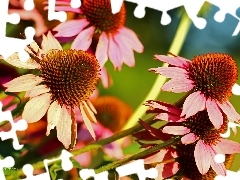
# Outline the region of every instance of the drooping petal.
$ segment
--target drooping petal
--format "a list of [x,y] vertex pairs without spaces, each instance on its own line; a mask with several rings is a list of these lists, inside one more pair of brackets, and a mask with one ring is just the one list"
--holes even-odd
[[74,36],[81,32],[89,23],[86,19],[82,19],[78,20],[69,20],[65,22],[61,23],[52,30],[55,31],[59,31],[53,36],[58,37],[69,37]]
[[188,78],[184,79],[174,78],[170,80],[163,85],[161,89],[164,91],[166,91],[178,93],[186,92],[191,90],[194,86],[191,80],[187,79]]
[[162,164],[164,163],[158,164],[156,167],[157,172],[158,170],[158,175],[156,179],[154,180],[162,180],[172,176],[177,173],[180,168],[180,164],[177,162],[170,162],[172,163]]
[[80,104],[80,111],[84,122],[88,130],[93,138],[96,139],[96,134],[95,136],[94,130],[92,126],[91,121],[90,121],[88,116],[85,111],[82,104],[81,106]]
[[202,95],[200,91],[196,91],[198,92],[194,92],[187,97],[183,105],[183,110],[181,114],[181,116],[187,115],[186,116],[185,118],[187,118],[191,116],[196,114],[199,111],[201,111],[205,109],[206,98]]
[[167,113],[161,113],[157,115],[153,118],[156,119],[163,120],[167,120],[169,122],[180,122],[185,121],[185,118],[181,118],[180,116],[177,116],[173,114]]
[[[87,103],[85,101],[81,102],[83,103],[83,108],[86,114],[89,118],[89,120],[90,120],[95,123],[97,123],[96,117],[95,116],[93,112],[89,107]],[[94,107],[95,113],[96,111]]]
[[220,149],[223,154],[229,154],[240,153],[240,144],[237,142],[231,140],[225,139],[221,139],[219,143],[216,146]]
[[104,88],[106,88],[110,87],[113,83],[113,81],[111,77],[107,71],[105,67],[104,66],[101,70],[100,75],[101,73],[101,78],[100,76],[102,84]]
[[58,123],[61,118],[62,118],[62,114],[63,108],[59,105],[57,101],[55,101],[50,105],[47,115],[47,120],[48,122],[46,135],[48,136],[50,134],[50,130],[55,128],[55,127]]
[[122,58],[121,54],[120,49],[112,36],[111,34],[109,37],[109,47],[108,52],[110,61],[113,63],[115,70],[117,67],[120,71],[121,70],[122,64]]
[[62,108],[62,109],[60,118],[56,126],[57,132],[57,137],[60,142],[62,142],[62,143],[66,149],[68,149],[70,144],[71,144],[71,138],[72,134],[71,129],[72,123],[71,114],[70,110],[69,110],[65,107]]
[[99,39],[96,49],[96,57],[100,64],[101,69],[102,68],[108,59],[108,38],[105,32],[102,32],[99,38]]
[[163,55],[154,55],[155,58],[163,62],[170,64],[174,66],[185,68],[188,67],[190,61],[184,58],[175,57],[171,57]]
[[54,49],[61,50],[62,50],[62,48],[60,44],[56,38],[52,35],[50,31],[49,31],[47,35],[47,38],[44,34],[43,36],[43,40],[41,45],[42,47],[43,52],[46,53],[50,50]]
[[13,54],[9,57],[6,59],[4,60],[8,63],[16,67],[27,69],[39,69],[40,65],[37,62],[30,58],[25,62],[21,61],[19,58],[18,53],[15,53]]
[[[93,113],[97,114],[97,112],[95,108],[91,102],[90,100],[85,101],[87,102],[87,105]],[[94,92],[96,92],[95,90]]]
[[162,131],[164,133],[166,133],[176,135],[184,135],[190,132],[190,129],[186,128],[188,127],[180,126],[165,126]]
[[33,75],[34,74],[27,74],[16,78],[11,81],[2,85],[5,87],[7,87],[6,92],[18,92],[31,90],[33,88],[37,85],[41,83],[44,80],[41,77]]
[[46,93],[50,91],[51,90],[44,85],[37,85],[39,86],[35,86],[32,90],[26,92],[25,97],[30,97],[31,98],[39,95],[42,94]]
[[177,67],[159,67],[157,68],[152,68],[148,69],[151,71],[155,71],[155,73],[161,74],[161,75],[166,77],[169,78],[175,78],[182,79],[184,80],[188,78],[187,71],[185,69]]
[[216,129],[219,129],[223,123],[223,117],[221,112],[218,106],[215,101],[214,101],[210,99],[209,98],[206,102],[206,107],[208,114],[210,120]]
[[184,144],[190,144],[195,142],[198,138],[194,133],[190,133],[185,135],[181,138],[181,142]]
[[24,108],[23,115],[22,113],[22,118],[26,120],[28,123],[32,123],[37,121],[41,119],[46,113],[48,108],[49,108],[51,99],[49,98],[51,97],[50,93],[46,93],[39,96],[34,97],[28,101]]
[[230,121],[238,121],[240,120],[240,116],[236,111],[235,109],[229,101],[224,102],[226,103],[222,103],[222,104],[217,102],[218,105],[227,116]]
[[208,169],[209,170],[211,162],[211,155],[209,151],[210,146],[207,145],[202,142],[202,140],[199,140],[196,145],[195,147],[194,154],[196,164],[200,173],[203,174],[207,173]]
[[77,49],[86,51],[90,46],[92,42],[92,37],[94,33],[95,27],[93,26],[90,27],[80,32],[74,40],[71,46],[71,49]]
[[209,149],[209,153],[211,156],[211,166],[212,168],[216,173],[218,175],[226,176],[226,169],[224,164],[222,163],[218,163],[215,161],[215,157],[218,153],[211,147]]
[[126,27],[121,27],[123,28],[119,29],[119,32],[122,37],[122,39],[128,43],[132,48],[134,50],[139,53],[142,53],[144,49],[143,45],[142,44],[139,40],[137,36],[134,31],[133,31],[130,29]]

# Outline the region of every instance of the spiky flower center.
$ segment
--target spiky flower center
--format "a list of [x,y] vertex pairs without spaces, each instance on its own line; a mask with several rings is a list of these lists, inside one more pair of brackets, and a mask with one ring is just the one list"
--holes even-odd
[[193,133],[206,144],[210,145],[214,145],[218,143],[220,138],[221,138],[220,133],[224,133],[227,129],[227,117],[223,112],[222,114],[223,118],[223,122],[222,126],[218,129],[215,129],[212,123],[209,118],[208,113],[206,110],[203,110],[192,116],[186,119],[187,120],[183,122],[184,126],[190,129],[192,133]]
[[79,107],[82,101],[87,100],[95,88],[100,76],[100,69],[98,61],[95,56],[91,54],[81,50],[52,50],[47,53],[43,58],[41,62],[41,74],[40,76],[44,79],[43,83],[50,89],[51,97],[53,101],[57,100],[60,105],[64,105],[73,107],[75,106]]
[[95,26],[99,31],[109,33],[114,33],[120,28],[124,25],[126,18],[126,10],[124,4],[124,2],[119,12],[115,14],[112,13],[110,0],[83,0],[82,2],[81,9],[86,17],[90,24]]
[[234,84],[237,80],[238,72],[236,63],[232,57],[226,54],[216,53],[210,53],[205,55],[195,56],[190,64],[188,69],[189,75],[189,79],[193,81],[195,86],[193,91],[200,91],[204,94],[206,98],[210,98],[219,101],[220,103],[224,102],[229,99],[232,94],[232,88]]

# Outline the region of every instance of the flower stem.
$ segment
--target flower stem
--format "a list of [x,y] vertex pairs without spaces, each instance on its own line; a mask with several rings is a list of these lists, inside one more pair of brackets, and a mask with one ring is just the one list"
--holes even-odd
[[[142,104],[148,100],[153,100],[157,98],[160,92],[161,87],[162,87],[166,80],[166,77],[159,75],[156,80],[150,91],[145,98],[140,104],[137,108],[133,115],[131,116],[129,120],[123,128],[123,130],[127,129],[134,126],[137,123],[138,119],[139,118],[140,118],[143,116],[147,109],[147,107],[142,105]],[[181,19],[176,33],[170,48],[169,51],[170,52],[177,55],[180,51],[184,42],[190,27],[191,23],[191,21],[186,14],[187,13],[183,13]],[[162,67],[164,67],[168,66],[167,62],[166,64],[165,62]]]
[[179,141],[179,136],[178,138],[174,138],[169,140],[165,142],[152,147],[143,151],[133,155],[125,158],[121,160],[110,163],[95,170],[95,173],[99,173],[110,170],[125,164],[133,160],[136,160],[151,154],[158,151],[163,148],[165,148],[169,146],[174,144]]

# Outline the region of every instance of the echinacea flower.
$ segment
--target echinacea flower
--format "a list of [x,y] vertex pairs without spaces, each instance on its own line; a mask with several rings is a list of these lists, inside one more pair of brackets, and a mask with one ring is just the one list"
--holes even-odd
[[56,1],[56,10],[70,11],[74,12],[79,13],[79,19],[66,21],[57,26],[52,30],[57,31],[56,37],[71,37],[76,36],[71,46],[76,49],[87,50],[92,43],[92,41],[95,37],[98,41],[95,54],[99,61],[101,69],[109,58],[113,64],[115,69],[121,70],[122,64],[124,63],[131,67],[135,65],[134,53],[133,50],[140,53],[143,52],[143,46],[139,40],[136,34],[130,29],[124,26],[126,18],[126,10],[124,4],[124,2],[119,12],[112,15],[111,4],[110,0],[83,0],[80,8],[79,12],[68,7],[66,1]]
[[41,75],[26,74],[12,80],[4,85],[7,92],[17,92],[26,91],[25,97],[29,97],[30,100],[27,103],[24,108],[22,116],[29,124],[39,120],[47,113],[47,120],[48,122],[46,135],[49,135],[51,129],[53,129],[56,125],[57,131],[57,137],[67,149],[70,145],[74,145],[76,137],[76,121],[74,108],[79,108],[84,121],[93,138],[95,138],[95,134],[91,125],[91,121],[96,122],[94,114],[96,111],[94,107],[89,100],[89,96],[94,90],[100,75],[100,69],[98,61],[93,55],[81,50],[70,49],[64,51],[58,41],[49,32],[47,36],[43,35],[42,48],[41,50],[35,41],[25,48],[32,58],[25,62],[20,61],[17,52],[5,60],[9,63],[17,67],[28,69],[39,69]]
[[221,138],[220,133],[224,133],[227,129],[227,116],[222,112],[223,119],[223,123],[219,129],[215,129],[209,118],[207,110],[199,111],[194,115],[187,118],[181,118],[181,110],[169,104],[163,103],[159,101],[149,101],[146,105],[150,106],[151,109],[155,108],[161,110],[162,112],[155,116],[155,119],[161,119],[169,122],[163,128],[161,132],[174,135],[182,135],[181,140],[182,144],[194,144],[194,155],[196,163],[198,169],[201,174],[206,174],[211,166],[216,173],[220,175],[226,175],[226,170],[223,163],[216,163],[214,159],[215,155],[220,154],[231,154],[240,152],[240,144],[236,142],[229,140]]
[[[211,167],[206,174],[202,174],[199,172],[195,162],[194,153],[194,144],[185,145],[181,144],[179,144],[174,147],[175,148],[171,147],[164,149],[162,149],[158,152],[144,159],[144,163],[149,166],[155,166],[158,172],[158,177],[154,179],[157,180],[168,179],[172,179],[175,177],[177,177],[182,180],[214,180],[217,175],[217,174]],[[224,164],[227,170],[230,168],[233,161],[233,159],[234,155],[226,155],[226,158]]]
[[183,105],[183,110],[180,116],[184,116],[187,118],[195,114],[199,111],[206,109],[209,117],[215,128],[220,128],[223,123],[222,111],[226,114],[230,121],[237,121],[240,119],[240,115],[237,113],[232,105],[229,101],[229,99],[232,94],[232,87],[236,82],[238,75],[238,71],[236,63],[233,58],[229,55],[221,53],[210,53],[202,55],[195,56],[192,61],[178,56],[170,57],[162,55],[154,55],[159,60],[165,62],[171,65],[170,67],[165,67],[151,68],[150,71],[156,71],[154,72],[172,79],[163,85],[162,90],[167,91],[178,93],[191,91],[190,95],[186,99]]

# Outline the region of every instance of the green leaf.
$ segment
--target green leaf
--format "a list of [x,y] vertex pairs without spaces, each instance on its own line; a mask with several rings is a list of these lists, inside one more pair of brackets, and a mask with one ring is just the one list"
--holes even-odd
[[51,166],[49,170],[50,174],[52,180],[55,180],[57,177],[57,172],[62,170],[61,164],[62,162],[61,161],[56,163],[55,163]]

